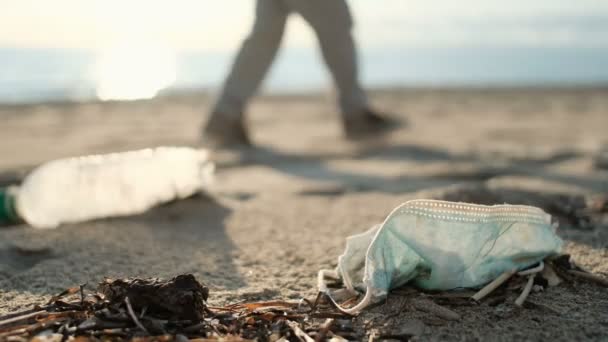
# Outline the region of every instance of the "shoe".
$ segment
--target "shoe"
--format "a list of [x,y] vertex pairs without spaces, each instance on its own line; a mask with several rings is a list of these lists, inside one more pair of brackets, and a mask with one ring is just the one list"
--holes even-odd
[[402,124],[395,120],[381,115],[370,109],[366,109],[362,114],[349,116],[345,117],[343,121],[345,135],[348,139],[355,140],[371,137],[381,136],[390,132],[398,128]]
[[251,147],[252,144],[243,119],[238,119],[242,116],[236,116],[225,115],[221,113],[213,113],[204,128],[202,134],[203,144],[206,146],[216,148],[228,148]]

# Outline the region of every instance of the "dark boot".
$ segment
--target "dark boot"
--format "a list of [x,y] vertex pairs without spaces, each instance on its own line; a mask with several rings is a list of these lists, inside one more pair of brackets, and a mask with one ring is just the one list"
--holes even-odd
[[363,113],[355,115],[348,115],[344,117],[343,122],[345,135],[348,139],[355,140],[384,135],[396,129],[400,126],[399,122],[393,119],[383,116],[372,110],[366,109]]
[[221,113],[213,113],[207,122],[203,130],[202,135],[203,145],[214,148],[235,148],[252,146],[244,121],[241,116],[235,116],[225,115]]

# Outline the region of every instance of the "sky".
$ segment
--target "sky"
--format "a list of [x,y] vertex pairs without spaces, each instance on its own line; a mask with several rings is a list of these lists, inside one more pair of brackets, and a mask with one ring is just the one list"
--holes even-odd
[[[519,46],[608,47],[608,1],[604,0],[418,0],[350,0],[357,23],[356,33],[363,48],[413,46],[437,47],[454,46]],[[136,39],[166,45],[178,50],[228,51],[237,47],[251,25],[254,0],[4,0],[0,0],[0,24],[0,47],[103,49],[109,45],[130,39]],[[311,31],[298,17],[289,23],[285,45],[293,47],[306,47],[315,44]]]
[[[218,86],[222,81],[234,53],[252,25],[255,0],[0,0],[0,102],[43,93],[56,94],[88,92],[89,84],[93,84],[99,99],[133,99],[154,97],[160,90],[176,85],[187,87]],[[349,0],[355,19],[355,32],[361,52],[363,81],[373,84],[488,82],[605,82],[608,73],[604,56],[608,50],[608,0]],[[311,30],[302,19],[294,15],[288,26],[281,57],[269,77],[271,88],[311,89],[327,82],[327,75],[315,55],[317,42]],[[263,0],[268,1],[309,1],[305,0]]]

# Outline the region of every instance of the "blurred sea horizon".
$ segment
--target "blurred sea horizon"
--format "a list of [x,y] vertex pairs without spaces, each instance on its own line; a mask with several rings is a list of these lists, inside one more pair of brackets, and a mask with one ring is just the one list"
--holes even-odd
[[[491,47],[485,46],[459,47],[440,47],[374,48],[361,50],[360,62],[363,82],[366,87],[465,87],[503,86],[507,87],[530,86],[608,86],[608,47]],[[92,50],[29,48],[0,48],[0,104],[33,103],[49,101],[85,101],[97,99],[100,81],[96,71],[100,55]],[[294,93],[318,91],[331,87],[331,79],[316,48],[288,48],[281,51],[262,88],[264,93]],[[188,51],[175,53],[175,78],[161,92],[191,90],[217,91],[230,67],[235,51],[225,52]],[[129,68],[122,68],[119,73],[130,73]]]

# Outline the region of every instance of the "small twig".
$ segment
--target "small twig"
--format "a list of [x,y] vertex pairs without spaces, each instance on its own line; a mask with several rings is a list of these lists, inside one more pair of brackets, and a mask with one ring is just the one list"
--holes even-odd
[[315,299],[314,303],[312,303],[311,308],[311,313],[313,313],[316,311],[321,299],[324,295],[324,292],[319,291],[316,298]]
[[[298,301],[298,305],[297,309],[300,310],[304,304],[308,305],[308,306],[311,310],[312,313],[313,309],[313,303],[309,300],[306,298],[301,298],[299,302]],[[317,297],[318,299],[318,296]]]
[[315,342],[315,340],[313,339],[301,329],[298,325],[298,323],[291,321],[287,321],[287,323],[297,337],[301,340],[305,342]]
[[139,318],[143,318],[147,311],[148,307],[149,306],[144,306],[146,307],[143,307],[141,312]]
[[[212,310],[218,311],[225,312],[229,312],[233,313],[238,311],[238,308],[228,307],[208,306],[207,309]],[[214,311],[210,311],[212,312]]]
[[217,335],[217,336],[221,337],[225,335],[221,332],[219,330],[216,325],[212,324],[210,325],[212,329]]
[[16,312],[14,312],[1,316],[0,317],[0,322],[16,317],[22,316],[43,310],[46,310],[47,306],[40,307],[36,306],[34,308]]
[[62,298],[66,296],[72,295],[79,292],[81,288],[77,287],[72,287],[63,291],[57,295],[52,297],[46,304],[48,306],[53,304],[60,300]]
[[42,315],[47,316],[50,314],[46,311],[37,311],[32,313],[26,314],[19,316],[13,317],[0,322],[0,327],[25,320],[26,320],[37,317]]
[[23,327],[16,327],[16,330],[9,330],[5,332],[0,333],[0,341],[5,341],[6,337],[16,335],[27,333],[31,336],[37,332],[46,329],[64,321],[69,319],[69,315],[75,312],[64,312],[68,314],[66,316],[63,312],[61,313],[55,313],[52,315],[47,315],[45,319],[31,325]]
[[325,341],[327,334],[334,323],[336,321],[332,318],[328,318],[320,328],[316,337],[315,338],[315,342],[318,342]]
[[510,278],[517,272],[514,268],[513,270],[507,271],[502,274],[497,278],[479,291],[474,295],[472,296],[472,300],[479,301],[488,295],[501,285]]
[[[231,304],[223,308],[226,311],[242,306],[242,304],[248,303],[246,299]],[[215,308],[213,307],[209,306],[211,307],[209,308]]]
[[138,327],[147,334],[149,335],[149,334],[148,330],[144,327],[138,319],[134,312],[129,300],[128,295],[126,298],[125,296],[125,301],[127,308],[128,313],[133,321],[137,326]]
[[91,335],[96,336],[111,336],[126,337],[129,335],[128,334],[124,329],[120,328],[121,329],[107,329],[96,331],[91,332]]
[[85,297],[84,292],[84,288],[86,287],[87,283],[86,283],[79,285],[80,289],[80,298],[81,296],[80,305],[83,306],[84,304]]
[[528,275],[528,280],[522,292],[515,302],[516,305],[521,307],[527,298],[532,288],[534,283],[535,273],[533,273]]
[[373,332],[369,335],[368,342],[372,342],[374,341],[376,336],[376,332],[375,331],[371,331]]
[[17,335],[22,335],[28,333],[28,328],[19,328],[15,330],[12,330],[0,333],[0,340],[2,341],[6,341],[8,340],[7,337]]
[[567,273],[571,275],[591,281],[605,287],[608,287],[608,279],[589,273],[584,272],[575,270],[568,270]]

